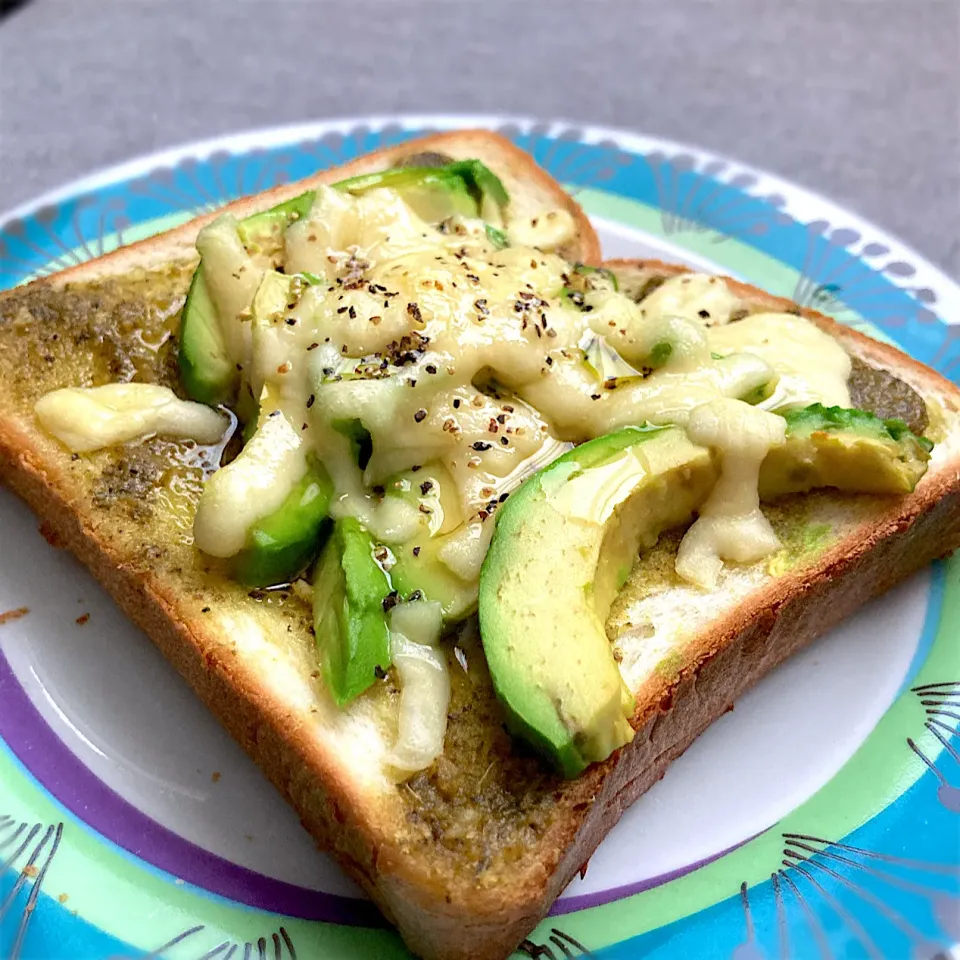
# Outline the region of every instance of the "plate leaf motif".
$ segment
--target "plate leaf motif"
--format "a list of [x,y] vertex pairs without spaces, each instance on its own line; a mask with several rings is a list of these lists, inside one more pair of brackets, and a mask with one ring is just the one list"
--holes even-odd
[[13,870],[15,877],[12,886],[0,904],[0,925],[10,916],[18,917],[4,960],[19,960],[27,933],[50,867],[56,856],[64,833],[64,824],[60,822],[54,824],[32,823],[3,813],[0,821],[0,877]]

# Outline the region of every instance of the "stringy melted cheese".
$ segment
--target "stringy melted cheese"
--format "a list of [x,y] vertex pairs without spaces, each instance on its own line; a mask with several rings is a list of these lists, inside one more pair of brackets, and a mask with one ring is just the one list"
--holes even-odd
[[35,404],[35,413],[41,426],[73,452],[84,453],[154,435],[195,440],[200,443],[216,443],[222,438],[229,425],[227,418],[201,404],[177,398],[170,388],[153,384],[119,383],[90,388],[63,388],[47,394]]
[[[227,350],[241,371],[244,401],[267,403],[286,421],[286,455],[268,456],[262,431],[276,433],[263,417],[248,450],[208,484],[198,514],[197,541],[208,553],[229,557],[241,547],[247,530],[302,475],[306,453],[317,454],[335,483],[334,516],[355,515],[385,544],[402,544],[422,530],[422,517],[412,500],[383,495],[382,488],[399,474],[431,463],[450,480],[460,509],[460,527],[447,532],[439,557],[464,581],[476,580],[488,543],[499,498],[566,448],[632,423],[686,424],[693,411],[708,404],[715,418],[732,417],[747,446],[759,420],[729,412],[746,404],[718,407],[715,401],[743,398],[767,406],[818,401],[847,406],[849,359],[840,346],[803,318],[771,313],[730,322],[739,302],[721,279],[692,274],[674,277],[637,305],[595,273],[584,291],[571,296],[573,267],[551,251],[570,241],[574,224],[558,210],[529,223],[506,224],[511,246],[497,250],[480,220],[456,219],[438,227],[427,224],[393,191],[375,188],[358,196],[321,186],[309,214],[286,229],[283,274],[245,250],[237,222],[229,216],[212,223],[198,237],[207,284],[219,315]],[[707,507],[718,515],[737,485],[756,489],[755,470],[731,466],[741,457],[735,446],[724,447],[730,466]],[[350,424],[369,432],[373,453],[363,471],[357,464]],[[256,505],[230,510],[223,491],[255,491]],[[587,360],[596,352],[613,359],[614,377]],[[266,483],[253,482],[252,473],[259,461],[270,464]],[[718,546],[717,556],[734,556],[737,551]]]
[[784,443],[787,423],[783,418],[735,400],[717,400],[695,409],[687,427],[688,436],[694,443],[718,449],[721,455],[721,475],[699,513],[699,517],[681,541],[676,563],[676,572],[686,580],[708,589],[715,586],[725,559],[747,564],[755,562],[778,550],[780,542],[760,508],[758,486],[760,466],[771,449]]
[[[725,324],[738,303],[722,281],[696,275],[674,278],[639,306],[600,281],[578,301],[569,297],[571,266],[552,252],[516,243],[526,235],[515,227],[508,249],[494,249],[480,221],[459,221],[445,233],[424,222],[391,190],[372,190],[358,197],[322,188],[310,213],[286,231],[286,285],[293,271],[310,273],[313,282],[286,287],[272,312],[253,301],[253,365],[247,374],[253,396],[266,385],[280,397],[280,408],[328,466],[338,493],[333,513],[355,515],[386,543],[399,543],[413,535],[417,519],[407,508],[373,492],[399,472],[431,463],[441,464],[455,486],[465,521],[449,536],[440,556],[465,581],[476,578],[492,531],[490,507],[523,476],[525,463],[541,466],[567,442],[581,442],[633,423],[684,423],[694,408],[717,398],[745,397],[777,379],[770,356],[741,344],[719,356],[711,340],[711,324]],[[634,373],[611,381],[584,360],[584,338],[601,339]],[[363,473],[354,463],[350,443],[334,425],[358,420],[371,435],[373,454]],[[558,215],[538,238],[545,247],[569,241],[568,226]]]

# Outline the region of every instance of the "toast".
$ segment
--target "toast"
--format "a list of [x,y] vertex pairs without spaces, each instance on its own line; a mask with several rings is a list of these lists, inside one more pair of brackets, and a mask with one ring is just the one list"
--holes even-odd
[[[633,742],[574,781],[561,780],[507,736],[476,632],[468,623],[458,634],[444,754],[401,788],[381,770],[386,713],[398,692],[389,681],[341,711],[333,704],[317,672],[310,612],[295,594],[249,592],[198,558],[188,533],[206,467],[184,443],[159,440],[75,458],[38,428],[31,410],[37,398],[55,387],[128,378],[176,386],[170,339],[197,258],[192,245],[205,218],[0,297],[0,479],[42,516],[46,532],[81,559],[181,673],[297,812],[310,833],[373,898],[416,954],[440,960],[505,957],[538,922],[629,804],[660,778],[672,760],[761,676],[862,604],[960,543],[960,392],[941,377],[897,351],[805,310],[803,314],[839,341],[853,356],[921,395],[936,415],[937,444],[928,471],[913,493],[899,498],[819,493],[788,499],[766,511],[788,544],[797,519],[826,518],[835,534],[820,550],[779,571],[762,562],[725,578],[714,592],[682,586],[668,567],[678,539],[669,534],[644,556],[615,605],[610,622],[625,673],[644,636],[637,630],[655,594],[671,596],[656,630],[676,632],[679,611],[697,628],[684,638],[670,666],[630,684],[636,699]],[[329,182],[396,163],[413,152],[479,158],[503,179],[523,217],[563,205],[577,221],[577,242],[563,252],[572,261],[599,262],[598,241],[579,208],[517,149],[485,132],[445,134],[380,152],[312,180]],[[682,267],[622,262],[610,265],[636,297]],[[305,181],[230,205],[238,215],[261,210],[312,185]],[[734,289],[747,311],[799,308],[738,284]]]

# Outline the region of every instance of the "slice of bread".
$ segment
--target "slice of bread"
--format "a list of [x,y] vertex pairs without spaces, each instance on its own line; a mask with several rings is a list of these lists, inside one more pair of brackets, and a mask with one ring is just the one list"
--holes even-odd
[[[775,577],[764,563],[737,572],[736,588],[702,594],[696,628],[680,638],[671,671],[658,670],[638,684],[634,743],[574,782],[562,781],[517,747],[504,731],[475,630],[468,623],[449,652],[453,689],[444,754],[432,768],[398,787],[382,763],[392,736],[398,691],[389,680],[342,711],[335,707],[318,675],[309,610],[296,595],[248,593],[194,549],[188,532],[205,467],[189,444],[157,440],[74,459],[35,425],[31,405],[50,388],[135,377],[174,385],[172,339],[193,264],[192,239],[204,219],[0,298],[0,480],[23,497],[43,519],[46,532],[83,561],[171,661],[296,810],[313,836],[373,898],[419,956],[444,960],[505,957],[538,921],[631,802],[654,783],[697,735],[766,672],[868,599],[960,543],[960,391],[897,351],[809,314],[866,363],[885,368],[936,405],[938,440],[929,472],[913,494],[899,499],[819,493],[772,508],[774,525],[785,531],[798,515],[825,518],[836,535],[821,553]],[[564,205],[576,216],[581,236],[570,258],[597,262],[596,237],[572,201],[519,151],[486,133],[456,133],[405,145],[322,175],[328,181],[394,163],[410,152],[438,151],[456,157],[479,157],[501,176],[523,216]],[[695,590],[682,588],[668,570],[676,539],[667,537],[642,560],[614,610],[611,626],[625,623],[654,591],[670,594],[673,613],[653,628],[677,631],[677,611],[691,603]],[[656,264],[616,264],[626,287],[678,269]],[[262,209],[306,187],[303,183],[233,205],[236,213]],[[771,298],[756,289],[737,287],[745,309],[769,310]],[[646,641],[625,628],[615,642],[627,661]]]

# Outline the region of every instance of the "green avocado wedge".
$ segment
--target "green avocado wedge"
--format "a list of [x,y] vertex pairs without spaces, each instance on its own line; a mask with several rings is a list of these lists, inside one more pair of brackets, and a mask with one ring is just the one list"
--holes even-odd
[[357,196],[371,189],[392,189],[401,195],[406,203],[427,223],[437,224],[457,215],[471,218],[479,216],[480,207],[463,178],[449,166],[437,168],[417,167],[397,168],[376,173],[362,175],[342,181],[334,186]]
[[372,454],[372,439],[370,433],[359,419],[338,419],[331,422],[332,429],[348,439],[352,459],[361,470],[365,469]]
[[393,548],[396,561],[390,572],[394,587],[402,598],[409,598],[417,592],[426,600],[440,602],[444,622],[449,624],[461,621],[475,610],[477,601],[477,582],[466,582],[457,577],[440,558],[440,552],[447,542],[447,534],[432,537],[424,536]]
[[928,439],[914,435],[902,420],[882,420],[867,411],[815,405],[783,413],[787,423],[787,444],[771,451],[764,460],[760,477],[760,497],[767,499],[783,494],[828,487],[851,492],[886,494],[910,493],[925,473],[933,445]]
[[447,470],[437,462],[395,476],[386,483],[386,496],[403,498],[417,509],[421,520],[417,534],[407,541],[390,547],[394,560],[390,570],[391,582],[401,599],[416,597],[440,603],[445,624],[457,622],[476,610],[477,584],[475,580],[468,582],[457,576],[441,558],[450,538],[460,529],[463,516],[456,488]]
[[690,443],[682,429],[668,428],[627,428],[577,447],[525,482],[502,506],[480,579],[479,610],[481,637],[496,693],[506,712],[510,729],[540,752],[566,777],[576,777],[591,763],[602,760],[632,739],[633,698],[621,678],[604,626],[612,601],[641,548],[653,545],[662,530],[687,522],[708,493],[718,474],[716,458],[705,448]]
[[253,526],[248,535],[246,547],[233,559],[233,574],[238,581],[246,586],[265,587],[291,583],[319,554],[330,525],[328,515],[333,493],[332,483],[324,467],[317,461],[313,461],[304,477],[293,489],[279,508]]
[[[230,403],[236,394],[240,376],[235,360],[229,355],[216,305],[210,293],[201,261],[196,270],[181,313],[181,330],[178,361],[182,381],[191,399],[211,405]],[[311,192],[245,219],[238,224],[238,233],[243,246],[252,257],[282,248],[282,234],[289,222],[309,210],[314,196]]]
[[191,399],[213,406],[230,402],[235,392],[236,368],[228,354],[217,316],[216,308],[209,294],[201,263],[194,272],[182,314],[178,361],[181,380]]
[[[497,514],[496,528],[479,580],[479,613],[481,638],[498,698],[506,710],[510,731],[528,742],[566,776],[572,778],[632,739],[628,717],[634,705],[622,682],[604,628],[610,606],[641,550],[652,545],[662,531],[686,523],[708,495],[720,471],[717,453],[690,443],[684,431],[675,427],[627,428],[574,449],[525,482]],[[818,405],[786,413],[786,443],[767,454],[760,472],[761,499],[826,487],[861,493],[901,494],[911,492],[926,470],[932,443],[913,434],[902,421],[882,420],[865,411]]]
[[472,159],[456,161],[449,165],[445,169],[462,179],[475,202],[480,218],[496,227],[501,225],[501,213],[509,202],[509,195],[499,178],[479,160]]
[[239,226],[240,238],[249,252],[254,253],[263,251],[272,253],[281,248],[283,232],[290,223],[307,215],[312,207],[316,191],[308,191],[266,210],[250,216],[240,221]]
[[333,531],[322,553],[314,578],[314,625],[323,675],[336,703],[342,707],[367,690],[391,665],[390,637],[383,601],[393,592],[390,580],[375,558],[376,545],[368,532],[354,517],[343,517],[334,522]]

